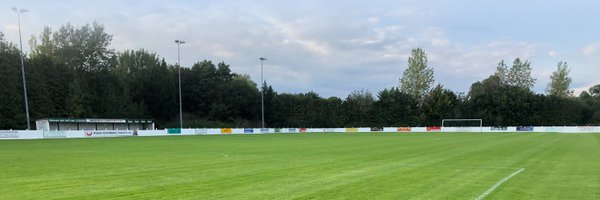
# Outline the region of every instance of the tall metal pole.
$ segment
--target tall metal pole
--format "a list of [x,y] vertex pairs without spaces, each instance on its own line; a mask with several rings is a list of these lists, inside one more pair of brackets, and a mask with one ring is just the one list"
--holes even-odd
[[267,59],[262,57],[260,58],[261,64],[261,110],[262,128],[265,128],[264,111],[264,86],[263,75],[263,61],[267,60]]
[[185,44],[185,41],[177,40],[175,40],[175,43],[177,43],[177,47],[178,63],[178,73],[179,91],[179,96],[180,120],[180,129],[183,129],[183,124],[182,119],[183,121],[182,110],[182,99],[181,80],[181,74],[180,55],[180,46],[181,44]]
[[21,13],[28,12],[28,10],[24,9],[18,9],[13,7],[12,10],[16,12],[18,16],[19,35],[20,49],[20,54],[22,73],[23,89],[24,95],[24,99],[26,115],[27,129],[28,130],[30,130],[30,120],[28,104],[28,99],[26,81],[24,65],[24,57],[22,41],[21,35],[20,16]]

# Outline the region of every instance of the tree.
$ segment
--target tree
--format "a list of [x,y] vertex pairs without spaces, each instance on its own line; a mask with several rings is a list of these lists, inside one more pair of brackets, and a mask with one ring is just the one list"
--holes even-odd
[[525,62],[521,62],[520,58],[516,58],[513,63],[513,65],[510,69],[508,73],[508,84],[514,86],[531,90],[535,83],[536,79],[531,76],[531,71],[530,62],[526,60]]
[[363,90],[359,91],[354,91],[350,93],[343,103],[344,114],[346,121],[346,126],[355,127],[364,126],[368,126],[371,117],[370,115],[373,108],[373,104],[375,101],[373,96],[371,92],[367,90]]
[[301,93],[297,95],[297,99],[299,103],[298,109],[296,113],[295,112],[296,117],[294,117],[296,120],[296,127],[323,127],[328,126],[324,122],[326,121],[321,113],[324,109],[324,99],[320,97],[317,93],[311,91],[307,93]]
[[413,49],[411,55],[408,60],[408,66],[400,80],[400,91],[407,94],[415,96],[417,99],[421,99],[424,94],[429,90],[434,82],[433,69],[428,67],[427,55],[421,48]]
[[418,125],[418,119],[417,115],[418,111],[418,100],[414,96],[402,92],[396,88],[392,88],[390,89],[385,89],[378,94],[378,100],[374,102],[373,110],[370,114],[374,119],[371,125],[381,126],[413,126]]
[[276,127],[304,127],[309,126],[308,121],[311,110],[310,109],[313,103],[314,99],[319,97],[314,94],[290,94],[284,93],[276,96],[272,105],[273,109],[276,112],[271,115],[277,119],[274,123],[269,126]]
[[342,106],[343,102],[340,98],[334,97],[329,97],[331,98],[323,99],[322,102],[322,109],[319,109],[320,113],[319,115],[321,119],[317,125],[322,125],[318,127],[321,127],[329,128],[336,127],[343,127],[344,125],[343,113]]
[[573,95],[573,91],[568,89],[572,80],[569,76],[569,74],[570,70],[569,70],[566,62],[560,62],[558,63],[557,68],[550,77],[551,80],[546,89],[546,93],[549,95],[563,97],[571,96]]
[[68,95],[66,101],[66,116],[78,118],[84,116],[85,112],[84,104],[84,100],[82,96],[80,95],[82,94],[79,82],[76,78],[75,81],[74,79],[68,86]]
[[142,49],[138,50],[128,50],[118,54],[115,76],[117,76],[121,86],[123,96],[127,96],[125,100],[129,106],[126,109],[129,116],[138,116],[151,117],[162,122],[169,120],[176,115],[178,111],[177,88],[165,61],[160,59],[156,54]]
[[589,124],[597,125],[600,124],[600,84],[593,86],[586,91],[583,91],[580,95],[580,100],[582,100],[589,108],[590,109],[587,122]]
[[[216,66],[210,61],[205,60],[196,63],[190,68],[181,68],[182,88],[183,110],[187,116],[186,119],[196,119],[195,126],[211,126],[203,122],[223,122],[229,124],[235,124],[239,126],[253,126],[252,121],[259,117],[260,101],[260,95],[256,84],[251,81],[249,76],[232,73],[228,65],[223,62],[218,63]],[[173,68],[176,73],[177,69]],[[175,77],[178,74],[174,73]]]
[[472,84],[469,94],[469,98],[468,102],[471,113],[470,117],[483,119],[484,125],[503,126],[532,125],[537,116],[535,111],[539,110],[539,102],[535,94],[526,88],[519,87],[510,85],[502,84],[499,77],[493,75],[483,81]]
[[23,90],[21,74],[20,52],[15,45],[4,40],[4,35],[0,31],[0,130],[13,129],[24,129],[26,126],[25,113],[23,97]]
[[[264,95],[265,125],[267,127],[271,127],[271,125],[276,124],[280,124],[281,118],[282,120],[281,116],[277,116],[279,113],[277,109],[276,107],[275,109],[275,102],[278,95],[270,85],[268,85],[266,81],[264,81],[261,90],[264,91]],[[256,119],[257,119],[261,120],[261,116],[257,111]],[[256,125],[260,127],[260,123]]]
[[60,63],[82,71],[96,71],[110,66],[115,50],[108,48],[112,40],[112,36],[104,32],[104,26],[96,22],[76,28],[68,23],[62,26],[58,31],[54,32],[48,27],[45,27],[38,41],[35,37],[30,40],[31,49],[33,57],[43,54],[51,57]]
[[65,114],[65,104],[69,89],[69,82],[73,79],[72,72],[67,66],[54,62],[50,57],[43,55],[29,58],[27,64],[27,83],[30,104],[31,106],[30,113],[32,118],[35,119],[51,117],[63,117]]
[[499,77],[501,83],[504,84],[508,84],[509,80],[508,81],[509,74],[509,70],[508,66],[504,63],[504,60],[501,60],[501,62],[499,62],[494,75],[495,76]]
[[538,116],[540,116],[539,120],[534,125],[553,126],[570,126],[586,124],[586,120],[590,118],[585,117],[586,113],[589,113],[589,108],[585,106],[584,102],[573,98],[566,98],[559,96],[551,95],[546,96],[540,96],[540,107]]
[[588,91],[583,91],[580,95],[583,99],[583,97],[588,98],[600,98],[600,84],[593,86],[588,89]]
[[459,102],[457,95],[453,92],[447,89],[444,89],[442,85],[438,84],[435,88],[425,95],[421,109],[423,117],[424,125],[431,126],[436,125],[440,125],[441,120],[444,118],[452,118],[456,115]]
[[[213,102],[219,102],[215,99],[220,97],[219,93],[222,92],[217,89],[217,86],[221,84],[216,77],[217,70],[214,64],[210,61],[204,60],[205,61],[198,62],[193,65],[191,69],[184,67],[181,68],[181,76],[183,107],[183,112],[191,112],[199,116],[208,116],[208,114],[211,109]],[[177,69],[175,66],[173,75],[174,75],[173,79],[177,84]]]
[[[260,95],[256,83],[251,81],[250,76],[232,73],[233,77],[223,84],[224,88],[219,89],[223,95],[220,101],[228,106],[230,113],[226,118],[234,121],[238,120],[245,121],[244,123],[250,125],[249,121],[253,120],[258,118],[260,111]],[[227,66],[227,72],[229,69]]]
[[531,76],[531,69],[529,61],[521,62],[520,58],[516,58],[513,62],[513,66],[509,68],[502,59],[498,64],[495,72],[493,76],[498,77],[500,84],[510,85],[527,89],[531,90],[535,83],[536,79]]
[[339,127],[343,125],[341,109],[342,105],[342,100],[336,97],[326,98],[322,98],[317,94],[313,92],[307,92],[309,93],[289,94],[281,94],[276,96],[273,103],[268,103],[274,112],[267,112],[273,117],[267,117],[267,121],[271,123],[268,127],[313,127],[317,128],[330,127]]
[[[67,116],[90,117],[122,117],[129,116],[127,109],[131,104],[125,100],[130,97],[122,91],[123,85],[113,73],[117,64],[114,50],[109,48],[112,36],[104,32],[104,27],[94,21],[93,25],[87,24],[81,27],[74,27],[69,24],[64,25],[54,32],[47,26],[37,39],[35,37],[30,40],[31,50],[30,58],[32,66],[36,70],[30,75],[36,81],[32,86],[32,95],[35,105],[32,114],[38,117]],[[57,97],[60,93],[64,98]]]

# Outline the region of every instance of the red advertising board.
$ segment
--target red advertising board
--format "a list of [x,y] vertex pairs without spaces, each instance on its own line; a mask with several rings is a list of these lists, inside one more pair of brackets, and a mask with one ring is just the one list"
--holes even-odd
[[397,130],[397,132],[411,132],[411,127],[398,127]]
[[431,126],[433,127],[428,127],[426,128],[428,132],[429,131],[441,131],[441,127],[439,126]]

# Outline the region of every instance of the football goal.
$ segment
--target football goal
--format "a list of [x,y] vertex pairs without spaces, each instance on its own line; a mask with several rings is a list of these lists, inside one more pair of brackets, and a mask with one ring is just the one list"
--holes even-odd
[[482,133],[482,119],[442,119],[442,130],[443,132],[445,128],[448,129],[448,127],[452,127],[452,130],[457,131],[470,131],[477,130]]

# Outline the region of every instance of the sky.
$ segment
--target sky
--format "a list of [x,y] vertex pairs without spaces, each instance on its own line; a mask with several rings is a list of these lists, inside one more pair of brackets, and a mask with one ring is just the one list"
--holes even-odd
[[8,41],[19,44],[17,15],[10,7],[24,8],[30,11],[20,17],[25,52],[29,51],[28,42],[32,36],[38,36],[46,26],[56,30],[65,23],[81,26],[94,21],[104,25],[105,31],[113,36],[111,47],[117,51],[144,49],[157,54],[171,64],[177,63],[177,46],[173,40],[182,40],[187,42],[181,46],[181,65],[187,68],[204,59],[229,64],[233,72],[250,75],[255,82],[260,83],[260,57],[268,58],[264,63],[264,79],[279,93],[315,92],[324,98],[333,96],[344,98],[353,91],[368,90],[376,94],[383,89],[397,86],[405,68],[412,48],[422,48],[428,55],[429,67],[433,68],[436,82],[456,92],[468,92],[471,84],[489,77],[502,59],[509,64],[517,57],[531,62],[532,76],[537,79],[533,91],[543,93],[559,61],[567,61],[573,81],[571,85],[576,95],[592,86],[600,83],[600,11],[600,1],[514,0],[437,0],[425,1],[417,0],[395,1],[372,0],[368,1],[305,0],[221,1],[96,0],[77,1],[73,0],[3,0],[0,15],[0,30]]

